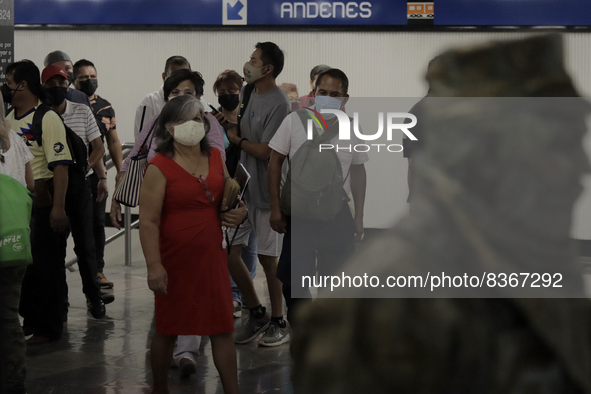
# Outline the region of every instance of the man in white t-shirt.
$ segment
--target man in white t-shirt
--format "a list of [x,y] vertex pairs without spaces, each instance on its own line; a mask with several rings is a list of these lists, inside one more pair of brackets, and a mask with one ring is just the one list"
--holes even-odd
[[[113,294],[101,294],[97,276],[96,255],[94,243],[92,223],[92,196],[89,179],[83,177],[70,177],[66,199],[66,209],[75,245],[74,250],[78,258],[78,265],[83,285],[83,291],[88,301],[88,307],[96,318],[104,317],[105,309],[103,303],[108,304],[114,300]],[[62,66],[50,65],[43,70],[41,77],[42,82],[47,94],[46,103],[61,116],[65,124],[83,140],[87,148],[92,146],[92,152],[88,158],[89,167],[98,173],[100,179],[98,200],[107,198],[106,171],[102,158],[104,154],[104,147],[96,121],[90,108],[83,104],[71,102],[65,99],[69,89],[67,75]]]
[[[158,90],[147,95],[144,98],[139,105],[136,111],[134,125],[134,139],[137,139],[144,125],[155,116],[159,115],[166,103],[164,95],[163,85]],[[163,82],[173,73],[178,70],[183,69],[191,70],[191,66],[188,60],[182,56],[176,55],[167,59],[162,77]],[[204,108],[208,109],[207,103],[202,97],[200,101]]]
[[[300,147],[307,141],[307,132],[298,113],[294,112],[285,119],[269,143],[272,152],[269,165],[269,185],[271,209],[270,223],[273,230],[285,234],[277,275],[283,283],[283,291],[288,310],[288,320],[294,325],[294,313],[303,297],[309,297],[309,289],[303,288],[291,289],[292,261],[297,272],[308,275],[315,275],[316,264],[320,273],[333,270],[339,266],[354,249],[354,240],[360,241],[363,235],[363,219],[366,185],[366,175],[364,163],[370,160],[366,152],[357,152],[353,149],[337,149],[337,156],[341,164],[345,190],[352,195],[355,214],[353,219],[348,205],[344,202],[340,211],[333,219],[327,221],[301,220],[293,221],[280,210],[280,189],[282,166],[287,156],[291,160]],[[316,101],[314,105],[316,111],[323,109],[343,109],[348,96],[348,78],[340,69],[329,69],[318,76],[316,83]],[[331,141],[332,145],[351,146],[361,142],[353,133],[351,142],[338,141],[338,133]],[[338,126],[336,115],[324,114],[328,131]]]
[[[138,137],[144,124],[155,116],[159,115],[166,103],[164,96],[163,86],[160,89],[145,96],[136,110],[134,126],[134,136],[136,140]],[[162,80],[163,82],[174,72],[180,69],[185,69],[192,70],[188,60],[182,56],[170,56],[166,61],[164,72],[162,74]]]

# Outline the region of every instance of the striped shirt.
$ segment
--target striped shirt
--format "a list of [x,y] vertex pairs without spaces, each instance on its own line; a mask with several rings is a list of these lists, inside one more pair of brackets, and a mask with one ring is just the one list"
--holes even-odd
[[81,137],[88,149],[90,140],[91,141],[102,136],[96,122],[95,118],[91,110],[87,105],[71,102],[66,99],[66,107],[65,111],[62,115],[65,124],[75,132],[80,137]]

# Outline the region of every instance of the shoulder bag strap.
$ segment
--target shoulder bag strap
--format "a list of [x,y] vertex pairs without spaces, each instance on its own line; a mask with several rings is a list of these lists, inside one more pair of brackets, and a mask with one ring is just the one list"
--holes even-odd
[[149,137],[151,139],[150,140],[147,146],[147,150],[146,154],[148,154],[151,148],[152,143],[153,139],[153,132],[157,123],[159,118],[156,118],[149,131],[147,136],[146,137],[139,150],[138,155],[146,148],[146,141],[147,143]]
[[142,127],[143,129],[145,115],[147,106],[144,106],[143,109],[142,115],[139,127],[139,131],[141,132]]
[[244,94],[239,112],[237,119],[238,129],[240,132],[240,126],[241,120],[245,112],[251,95],[255,88],[255,87],[254,83],[246,85],[246,86],[243,93]]

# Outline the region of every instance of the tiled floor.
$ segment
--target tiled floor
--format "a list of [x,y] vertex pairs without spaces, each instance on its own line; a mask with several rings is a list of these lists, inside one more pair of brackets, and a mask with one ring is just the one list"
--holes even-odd
[[[149,358],[149,342],[154,329],[153,314],[153,296],[146,284],[146,270],[144,264],[140,262],[131,267],[121,265],[105,267],[106,277],[115,283],[115,301],[107,307],[107,316],[101,320],[95,320],[87,313],[78,272],[68,272],[70,307],[65,335],[59,342],[29,347],[27,354],[27,394],[127,394],[150,393],[151,376]],[[288,344],[273,348],[260,348],[252,343],[247,345],[237,345],[239,383],[242,394],[259,393],[292,393],[289,376],[291,359]],[[178,369],[169,369],[170,394],[199,393],[223,393],[220,381],[211,356],[211,347],[208,340],[202,342],[202,354],[197,359],[197,373],[187,378],[181,378]],[[267,295],[264,274],[256,277],[255,284],[260,296]],[[240,319],[234,319],[239,325]]]

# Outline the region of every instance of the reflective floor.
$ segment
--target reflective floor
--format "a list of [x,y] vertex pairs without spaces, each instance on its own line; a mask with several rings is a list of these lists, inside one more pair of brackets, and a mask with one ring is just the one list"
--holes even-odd
[[[149,343],[154,329],[153,314],[153,296],[146,283],[146,270],[143,263],[134,263],[134,267],[112,266],[105,267],[105,276],[114,283],[115,301],[107,306],[107,316],[101,320],[95,320],[87,312],[78,272],[68,272],[70,308],[64,335],[60,341],[49,344],[30,346],[27,351],[27,394],[123,394],[150,393],[151,375],[149,357]],[[273,348],[260,348],[253,343],[236,346],[240,389],[242,394],[259,393],[292,393],[289,376],[291,362],[288,344]],[[213,363],[209,341],[205,339],[202,343],[201,355],[196,359],[197,373],[187,378],[182,378],[178,369],[169,369],[170,394],[195,393],[223,393],[217,371]],[[269,304],[262,267],[258,266],[260,274],[255,281],[258,294]],[[240,319],[235,319],[236,325],[240,324]]]

